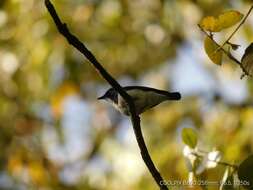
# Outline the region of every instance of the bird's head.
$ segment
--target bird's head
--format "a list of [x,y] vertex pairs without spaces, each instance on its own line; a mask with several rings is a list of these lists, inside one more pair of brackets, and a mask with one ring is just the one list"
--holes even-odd
[[116,92],[113,88],[109,88],[111,89],[107,90],[105,94],[98,98],[98,100],[102,100],[111,101],[115,103],[117,103],[118,99],[118,95],[117,90]]

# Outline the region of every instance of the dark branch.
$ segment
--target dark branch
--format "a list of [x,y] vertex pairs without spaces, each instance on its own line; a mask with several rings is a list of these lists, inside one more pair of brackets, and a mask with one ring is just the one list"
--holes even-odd
[[73,46],[84,55],[99,72],[104,79],[119,93],[128,104],[130,113],[130,116],[137,142],[140,149],[141,155],[145,163],[156,182],[160,188],[162,190],[168,190],[168,188],[162,182],[164,181],[159,172],[156,168],[150,156],[145,143],[142,133],[140,123],[140,119],[136,112],[134,103],[131,97],[125,91],[120,85],[103,67],[97,60],[95,57],[77,37],[70,33],[68,28],[66,24],[61,22],[61,21],[54,7],[50,1],[51,0],[45,0],[45,4],[48,10],[56,25],[59,32],[67,39],[68,43],[72,45]]

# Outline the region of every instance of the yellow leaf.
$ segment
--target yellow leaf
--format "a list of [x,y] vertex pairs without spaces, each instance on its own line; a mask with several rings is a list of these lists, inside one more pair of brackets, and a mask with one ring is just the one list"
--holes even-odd
[[220,30],[228,28],[238,23],[243,18],[243,14],[240,13],[240,12],[232,10],[228,11],[227,11],[220,15],[219,15],[218,19],[218,23],[217,25],[220,29]]
[[209,16],[206,17],[201,20],[200,25],[204,30],[212,32],[218,32],[222,30],[230,27],[236,24],[243,18],[243,14],[240,13],[240,12],[232,10],[228,11],[227,11],[221,14],[217,17]]
[[57,117],[61,116],[63,109],[63,104],[65,97],[72,95],[74,95],[78,94],[78,87],[74,84],[70,82],[64,82],[55,92],[51,97],[51,104],[54,117],[59,118]]
[[218,22],[216,18],[211,16],[206,16],[208,17],[203,18],[200,23],[201,28],[202,28],[207,31],[213,32],[217,32],[219,31],[217,25]]
[[20,155],[12,155],[8,161],[8,171],[15,175],[20,174],[23,168],[23,166],[22,159]]
[[43,184],[46,180],[46,174],[45,170],[43,166],[40,162],[33,161],[32,160],[29,164],[28,170],[32,180],[33,180],[34,183],[39,184]]
[[217,51],[217,50],[219,47],[208,37],[206,37],[204,41],[204,45],[205,51],[208,56],[215,64],[220,65],[222,64],[222,51],[220,50]]

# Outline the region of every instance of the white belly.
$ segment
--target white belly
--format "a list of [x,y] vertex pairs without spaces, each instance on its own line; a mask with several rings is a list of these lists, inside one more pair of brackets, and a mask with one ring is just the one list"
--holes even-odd
[[[136,111],[138,115],[151,108],[157,105],[166,100],[167,100],[167,97],[163,95],[160,95],[154,92],[150,91],[138,91],[138,92],[134,90],[128,90],[129,95],[132,97],[136,108]],[[119,107],[118,110],[122,113],[128,115],[129,115],[129,112],[127,104],[121,96],[119,96],[118,99],[118,103]]]

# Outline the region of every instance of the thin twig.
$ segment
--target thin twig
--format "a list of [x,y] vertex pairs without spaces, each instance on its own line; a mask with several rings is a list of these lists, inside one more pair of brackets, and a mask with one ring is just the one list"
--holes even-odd
[[130,95],[127,94],[127,93],[121,86],[104,68],[97,60],[95,57],[78,38],[71,33],[70,32],[66,24],[61,22],[61,21],[53,5],[50,1],[51,0],[45,0],[45,4],[48,10],[56,25],[59,32],[67,39],[68,43],[75,47],[75,48],[83,54],[98,71],[105,80],[120,94],[127,103],[129,107],[130,115],[131,120],[136,138],[138,145],[140,149],[141,155],[145,163],[160,189],[163,190],[168,190],[167,186],[163,183],[162,182],[164,181],[159,172],[156,168],[150,156],[145,143],[142,133],[140,123],[140,119],[136,112],[134,103]]
[[236,165],[225,162],[220,161],[210,160],[208,158],[208,161],[212,161],[215,162],[220,165],[228,166],[232,168],[236,169],[239,167]]
[[[225,162],[221,161],[213,160],[207,158],[207,161],[214,162],[220,165],[232,167],[231,168],[237,169],[238,167],[239,166],[235,165]],[[206,155],[199,155],[199,154],[195,152],[190,154],[193,154],[191,155],[198,157],[198,158],[202,158]]]
[[227,39],[221,46],[222,49],[226,43],[227,44],[234,35],[240,28],[245,22],[248,17],[250,14],[253,8],[253,5],[252,5],[243,19],[240,23],[236,28]]

